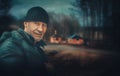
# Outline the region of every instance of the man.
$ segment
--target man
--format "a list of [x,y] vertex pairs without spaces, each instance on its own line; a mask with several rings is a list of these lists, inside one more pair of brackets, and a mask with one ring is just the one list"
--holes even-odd
[[24,76],[47,76],[47,72],[45,68],[46,57],[42,49],[40,48],[41,44],[40,42],[44,42],[42,41],[41,41],[47,29],[47,25],[49,21],[48,13],[42,8],[40,7],[31,7],[33,8],[29,9],[25,18],[24,25],[24,30],[20,29],[11,32],[7,32],[3,33],[3,34],[0,39],[0,71],[2,74],[12,76],[10,75],[19,76],[17,75]]

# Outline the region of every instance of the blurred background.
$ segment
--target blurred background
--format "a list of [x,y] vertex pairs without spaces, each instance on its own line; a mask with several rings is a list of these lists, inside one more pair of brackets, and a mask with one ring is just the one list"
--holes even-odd
[[34,6],[40,6],[44,8],[48,12],[50,17],[50,21],[48,25],[48,29],[46,34],[44,38],[45,43],[46,42],[47,46],[44,47],[47,57],[48,55],[48,70],[52,72],[53,75],[60,76],[110,76],[114,76],[118,74],[120,75],[119,72],[120,68],[119,64],[120,62],[119,57],[120,51],[119,44],[120,46],[119,39],[120,39],[119,34],[120,36],[119,29],[120,12],[119,7],[119,0],[0,0],[0,36],[3,32],[7,31],[11,31],[17,29],[23,25],[22,23],[28,9]]

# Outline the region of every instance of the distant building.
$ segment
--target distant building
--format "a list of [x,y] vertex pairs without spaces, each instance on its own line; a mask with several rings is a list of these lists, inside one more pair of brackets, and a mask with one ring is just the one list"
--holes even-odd
[[82,45],[84,42],[83,38],[78,35],[74,34],[68,38],[68,44],[75,44]]
[[61,43],[62,39],[62,37],[58,35],[56,30],[55,29],[54,36],[53,34],[50,38],[50,42],[53,43]]

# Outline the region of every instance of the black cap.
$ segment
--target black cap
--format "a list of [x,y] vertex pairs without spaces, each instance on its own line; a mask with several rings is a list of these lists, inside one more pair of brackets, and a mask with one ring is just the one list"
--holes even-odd
[[33,8],[29,9],[25,18],[25,21],[29,22],[32,21],[36,21],[34,22],[40,21],[46,23],[47,25],[49,21],[49,17],[47,12],[41,7],[31,7]]

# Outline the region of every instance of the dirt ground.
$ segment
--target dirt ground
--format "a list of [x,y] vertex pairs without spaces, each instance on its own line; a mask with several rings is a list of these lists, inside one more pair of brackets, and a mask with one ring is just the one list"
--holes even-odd
[[101,50],[89,49],[83,48],[67,45],[57,45],[53,44],[55,45],[48,45],[45,47],[45,51],[47,55],[48,59],[48,61],[47,65],[48,69],[53,76],[120,76],[120,70],[119,72],[120,68],[120,58],[118,53],[105,51]]

